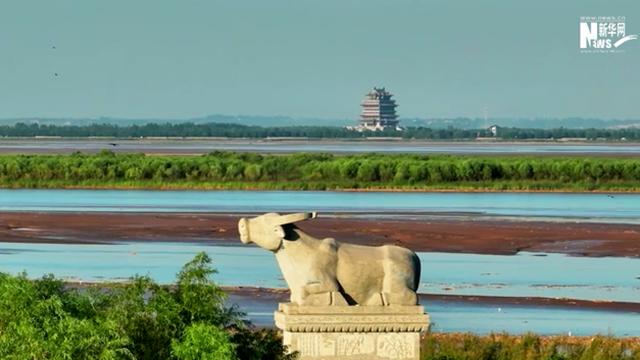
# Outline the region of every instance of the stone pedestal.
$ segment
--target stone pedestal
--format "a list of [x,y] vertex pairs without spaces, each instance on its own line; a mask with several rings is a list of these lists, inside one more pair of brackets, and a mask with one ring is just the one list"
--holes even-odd
[[380,359],[397,359],[420,360],[420,334],[429,328],[429,316],[425,314],[423,306],[299,306],[294,303],[281,303],[275,314],[275,325],[283,331],[284,344],[289,346],[291,351],[300,351],[299,360],[326,360],[349,359],[367,360]]

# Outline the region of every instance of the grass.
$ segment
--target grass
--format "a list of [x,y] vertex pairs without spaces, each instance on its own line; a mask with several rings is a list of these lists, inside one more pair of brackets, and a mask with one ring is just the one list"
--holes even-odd
[[334,182],[292,181],[288,182],[262,181],[214,182],[190,181],[158,181],[154,180],[138,181],[114,180],[116,181],[94,180],[77,181],[69,180],[12,180],[0,179],[0,188],[19,189],[127,189],[152,190],[251,190],[328,191],[413,191],[436,192],[563,192],[580,193],[585,192],[606,193],[640,193],[640,183],[615,181],[605,182],[578,182],[572,183],[548,181],[496,181],[474,182],[461,182],[430,184],[389,184],[354,182]]
[[612,336],[602,336],[574,337],[566,335],[560,336],[542,336],[530,333],[522,335],[496,334],[481,336],[483,335],[453,333],[449,334],[427,334],[423,339],[422,360],[615,360],[622,359],[629,360],[640,359],[640,338],[616,338]]

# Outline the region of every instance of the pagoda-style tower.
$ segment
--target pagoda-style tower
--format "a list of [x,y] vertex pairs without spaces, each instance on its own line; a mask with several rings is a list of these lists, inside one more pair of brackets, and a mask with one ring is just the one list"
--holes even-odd
[[384,87],[380,88],[373,87],[375,88],[367,94],[367,98],[360,104],[363,108],[359,122],[364,128],[397,128],[399,123],[398,117],[395,110],[398,105],[390,98],[394,95],[386,91]]

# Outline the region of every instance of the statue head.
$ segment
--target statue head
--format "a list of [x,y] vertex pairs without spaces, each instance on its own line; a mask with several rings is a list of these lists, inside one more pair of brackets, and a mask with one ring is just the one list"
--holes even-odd
[[282,242],[286,237],[286,232],[283,226],[310,219],[316,218],[317,214],[314,212],[312,213],[296,213],[283,215],[276,213],[268,213],[252,218],[241,218],[238,224],[238,228],[240,235],[240,239],[243,244],[247,244],[254,243],[258,246],[266,250],[274,252],[281,248]]

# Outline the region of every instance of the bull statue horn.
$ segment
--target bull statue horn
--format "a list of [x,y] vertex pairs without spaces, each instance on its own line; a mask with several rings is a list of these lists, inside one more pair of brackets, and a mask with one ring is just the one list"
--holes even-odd
[[274,225],[281,225],[290,224],[310,219],[316,218],[318,213],[314,212],[308,213],[297,213],[282,215],[272,220]]

